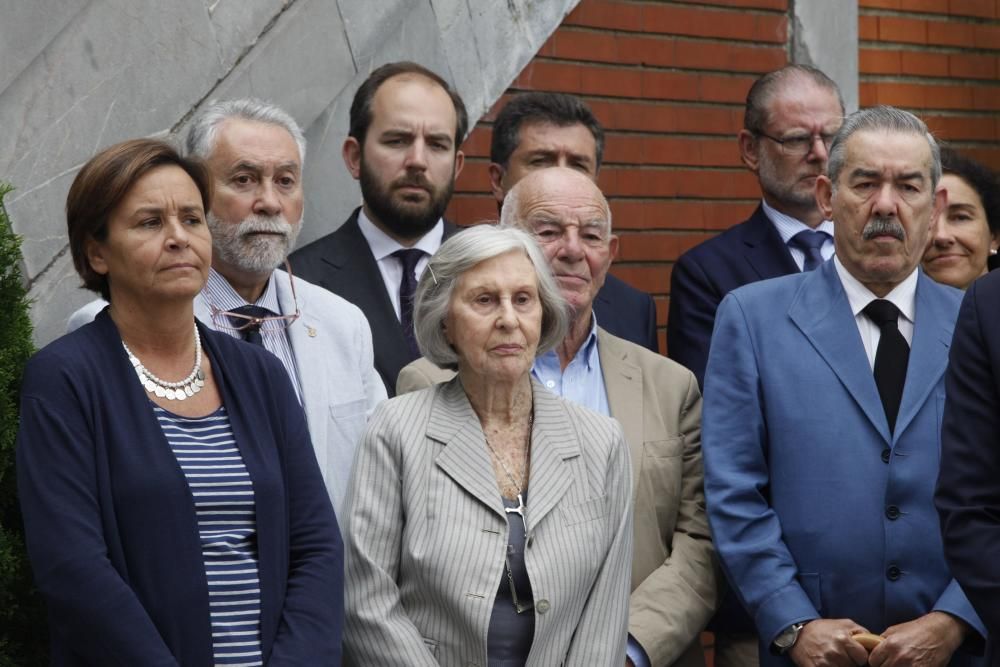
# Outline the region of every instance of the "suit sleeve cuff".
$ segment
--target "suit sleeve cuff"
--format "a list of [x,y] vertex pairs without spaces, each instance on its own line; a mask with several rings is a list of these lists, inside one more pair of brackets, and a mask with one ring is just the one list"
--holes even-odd
[[636,667],[650,667],[650,663],[647,655],[645,651],[635,638],[629,633],[626,649],[626,655]]

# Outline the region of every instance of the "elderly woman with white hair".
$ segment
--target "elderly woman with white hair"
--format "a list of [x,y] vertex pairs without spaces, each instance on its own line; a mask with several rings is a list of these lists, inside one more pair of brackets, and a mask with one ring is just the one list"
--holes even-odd
[[530,377],[533,358],[562,341],[569,315],[543,255],[531,237],[522,231],[481,225],[449,238],[431,259],[415,294],[415,333],[423,355],[459,372],[452,381],[389,400],[378,408],[359,447],[348,500],[348,618],[345,628],[346,664],[467,665],[620,665],[625,651],[631,548],[631,476],[627,448],[618,423],[554,396]]

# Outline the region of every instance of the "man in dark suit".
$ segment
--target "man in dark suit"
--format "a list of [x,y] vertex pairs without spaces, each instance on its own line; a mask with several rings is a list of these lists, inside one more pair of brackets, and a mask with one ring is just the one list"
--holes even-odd
[[[604,132],[588,106],[579,98],[568,94],[544,92],[528,92],[517,95],[500,110],[494,123],[491,143],[489,172],[492,190],[499,207],[508,191],[526,174],[538,169],[554,166],[568,167],[584,173],[596,182],[603,154]],[[656,325],[656,311],[652,296],[609,274],[593,302],[593,309],[600,326],[608,332],[659,353]]]
[[296,274],[337,294],[361,308],[372,329],[376,366],[390,397],[394,395],[395,381],[402,366],[419,357],[412,331],[412,298],[415,286],[430,257],[457,228],[442,219],[465,157],[458,148],[468,127],[467,111],[460,97],[439,75],[413,62],[397,62],[378,67],[357,90],[350,109],[350,131],[343,147],[343,159],[352,176],[360,182],[364,202],[339,229],[292,253],[290,261]]
[[940,514],[946,557],[951,570],[985,624],[989,633],[994,666],[1000,659],[1000,553],[997,548],[1000,530],[1000,449],[997,445],[1000,421],[1000,317],[996,305],[1000,300],[1000,272],[995,271],[972,284],[966,292],[955,329],[946,379],[947,400],[943,417],[940,473],[935,501]]
[[[741,159],[758,178],[764,198],[750,218],[681,255],[672,272],[667,337],[667,355],[691,369],[702,384],[717,306],[728,291],[748,283],[810,269],[833,254],[832,223],[823,219],[814,196],[815,178],[825,170],[829,143],[842,122],[844,107],[837,85],[818,69],[793,64],[758,78],[747,94],[743,127],[738,136]],[[809,244],[819,244],[815,251],[809,248]]]
[[[825,221],[816,203],[814,189],[816,177],[825,171],[830,140],[842,123],[844,108],[837,85],[820,71],[809,67],[792,65],[760,77],[749,90],[745,104],[744,125],[738,136],[741,158],[748,168],[757,175],[764,197],[749,219],[684,253],[673,267],[667,333],[667,355],[691,369],[702,387],[717,306],[729,291],[745,284],[810,269],[833,254],[832,223]],[[732,593],[726,594],[710,627],[716,634],[716,667],[751,667],[757,663],[757,645],[753,624]],[[806,253],[791,242],[799,233],[814,231],[825,236],[818,250],[820,255],[807,263]]]
[[[925,124],[907,111],[878,106],[847,116],[831,147],[827,174],[816,180],[819,207],[835,224],[836,257],[816,270],[746,285],[729,293],[719,305],[706,374],[703,428],[706,497],[713,538],[729,579],[757,626],[762,666],[854,665],[951,667],[982,665],[972,654],[987,633],[947,565],[933,501],[941,450],[940,429],[948,351],[961,294],[924,276],[918,265],[946,201],[938,149]],[[867,632],[882,635],[870,653],[854,635]]]

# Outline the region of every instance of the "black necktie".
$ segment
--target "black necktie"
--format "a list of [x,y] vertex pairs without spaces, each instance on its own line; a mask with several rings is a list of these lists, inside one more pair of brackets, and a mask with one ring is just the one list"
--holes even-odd
[[[238,317],[230,317],[229,319],[233,326],[239,328],[239,332],[244,340],[253,344],[263,346],[263,339],[260,331],[262,322],[252,322],[248,323],[246,319]],[[262,318],[276,315],[271,310],[255,305],[245,305],[229,311],[232,313],[257,318]]]
[[864,309],[867,316],[879,327],[881,332],[874,363],[874,376],[891,432],[893,432],[899,409],[904,386],[910,348],[898,327],[899,309],[888,300],[878,299],[869,303]]
[[423,250],[415,249],[400,249],[391,254],[398,258],[402,265],[402,274],[399,291],[400,307],[400,318],[402,330],[410,350],[412,360],[420,356],[413,329],[413,300],[417,284],[416,267],[419,260],[426,254]]
[[788,243],[790,245],[799,249],[804,253],[804,260],[803,271],[812,271],[823,263],[824,260],[821,253],[821,249],[823,245],[830,236],[824,232],[809,230],[802,230],[793,236]]

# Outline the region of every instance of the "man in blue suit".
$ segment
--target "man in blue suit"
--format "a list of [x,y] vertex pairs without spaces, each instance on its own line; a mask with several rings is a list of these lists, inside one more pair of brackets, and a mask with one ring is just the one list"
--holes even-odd
[[810,236],[818,240],[820,257],[827,260],[833,254],[832,225],[819,211],[814,196],[815,178],[825,170],[830,142],[842,121],[845,107],[836,84],[818,69],[800,65],[791,65],[758,78],[747,94],[743,127],[738,136],[741,159],[758,178],[764,198],[750,218],[682,254],[672,270],[667,338],[667,355],[692,370],[702,385],[716,308],[724,296],[734,288],[753,282],[813,268],[817,262],[809,261],[803,247]]
[[[944,403],[944,370],[961,293],[931,281],[917,268],[934,222],[945,203],[945,192],[936,188],[941,171],[938,150],[923,121],[892,107],[877,107],[848,116],[832,143],[827,175],[817,178],[816,195],[823,216],[834,221],[836,256],[816,270],[734,289],[719,306],[706,375],[703,438],[707,501],[712,530],[727,576],[757,626],[762,665],[976,665],[967,649],[983,644],[984,627],[946,566],[932,498],[939,464],[940,421]],[[852,636],[864,630],[884,637],[870,655]]]
[[[537,169],[555,166],[566,167],[580,171],[596,182],[603,155],[604,131],[584,101],[572,95],[548,92],[526,92],[516,96],[501,109],[494,123],[491,143],[489,172],[491,188],[499,208],[507,192],[526,174]],[[604,283],[593,302],[593,309],[600,326],[611,334],[659,353],[655,306],[651,295],[634,288],[608,273]]]

